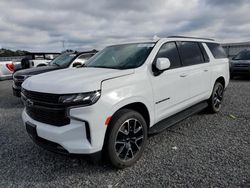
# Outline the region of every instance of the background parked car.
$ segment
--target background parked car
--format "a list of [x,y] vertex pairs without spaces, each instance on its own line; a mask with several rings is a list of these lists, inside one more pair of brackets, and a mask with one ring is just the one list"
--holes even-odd
[[238,76],[242,75],[246,76],[250,76],[250,52],[249,50],[245,50],[243,51],[242,51],[233,58],[232,59],[230,62],[230,73],[232,79],[234,76]]
[[12,61],[3,61],[1,62],[0,60],[0,80],[4,80],[12,78],[12,74],[14,70],[14,66]]
[[35,53],[31,52],[33,53],[27,53],[25,58],[22,59],[21,62],[15,62],[14,65],[14,70],[17,71],[21,69],[25,69],[33,67],[47,66],[50,61],[57,57],[61,53],[43,53],[45,52],[39,53]]
[[20,97],[21,90],[21,86],[25,79],[34,75],[61,69],[77,67],[82,66],[85,62],[87,60],[94,55],[97,51],[93,50],[94,51],[78,52],[67,52],[60,55],[53,60],[48,64],[50,66],[44,66],[31,68],[23,70],[20,70],[14,73],[13,78],[13,87],[12,85],[13,91],[13,95],[19,97]]

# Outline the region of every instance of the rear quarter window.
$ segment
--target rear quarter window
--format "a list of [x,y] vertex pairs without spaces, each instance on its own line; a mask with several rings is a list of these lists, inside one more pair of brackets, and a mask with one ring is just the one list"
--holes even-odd
[[206,43],[208,47],[216,60],[217,59],[227,58],[226,54],[224,50],[220,44],[216,43]]
[[199,46],[203,55],[204,59],[204,60],[206,63],[210,61],[209,56],[208,56],[206,51],[202,43],[199,43]]

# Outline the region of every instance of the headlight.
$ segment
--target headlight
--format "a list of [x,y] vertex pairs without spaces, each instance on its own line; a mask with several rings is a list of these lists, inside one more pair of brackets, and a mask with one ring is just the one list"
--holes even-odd
[[25,80],[30,77],[32,76],[30,75],[23,75],[23,80]]
[[93,91],[95,92],[82,93],[76,94],[72,94],[64,95],[59,98],[59,102],[66,105],[91,105],[97,102],[101,95],[101,92],[99,91]]
[[30,77],[30,75],[25,75],[17,76],[13,74],[13,79],[17,81],[23,81]]

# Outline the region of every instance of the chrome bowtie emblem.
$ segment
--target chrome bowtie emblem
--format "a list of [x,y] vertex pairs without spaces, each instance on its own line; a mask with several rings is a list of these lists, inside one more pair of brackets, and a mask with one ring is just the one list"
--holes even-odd
[[26,100],[26,105],[29,107],[33,106],[34,103],[29,99]]

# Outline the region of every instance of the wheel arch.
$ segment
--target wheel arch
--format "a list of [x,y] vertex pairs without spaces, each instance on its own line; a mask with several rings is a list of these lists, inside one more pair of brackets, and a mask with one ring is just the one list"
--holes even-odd
[[48,66],[46,64],[42,63],[40,64],[38,64],[37,67]]
[[216,82],[220,82],[223,86],[225,89],[225,83],[226,85],[225,78],[222,76],[219,77],[215,80],[214,85]]
[[150,115],[148,109],[144,103],[140,102],[133,102],[135,103],[131,103],[124,106],[117,110],[114,114],[120,110],[125,109],[133,110],[141,114],[145,120],[147,124],[148,129],[150,125]]
[[216,82],[220,82],[223,86],[225,90],[226,85],[226,81],[224,76],[218,76],[217,79],[216,78],[213,82],[212,81],[213,85],[211,85],[211,90],[209,96],[210,98],[213,92],[214,87]]
[[[150,126],[150,122],[151,124],[153,120],[152,114],[150,114],[150,107],[148,105],[141,101],[135,100],[131,101],[131,99],[129,103],[128,101],[124,102],[124,101],[119,103],[114,109],[111,118],[109,122],[110,123],[115,114],[119,111],[123,109],[128,109],[133,110],[141,114],[144,118],[147,124],[148,130]],[[110,127],[108,123],[104,138],[103,150],[105,148],[108,138],[108,136],[111,130],[111,125]]]

